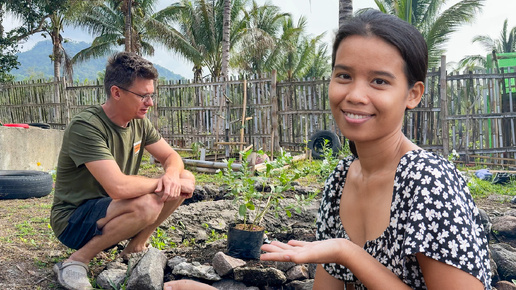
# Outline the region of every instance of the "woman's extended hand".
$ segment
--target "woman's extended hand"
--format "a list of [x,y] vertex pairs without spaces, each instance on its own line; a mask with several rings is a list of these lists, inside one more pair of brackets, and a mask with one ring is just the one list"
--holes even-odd
[[266,261],[273,261],[292,262],[300,264],[303,263],[314,263],[318,264],[329,263],[337,263],[342,264],[346,260],[346,256],[350,245],[349,241],[345,239],[331,239],[320,241],[308,242],[292,240],[286,244],[278,241],[274,241],[270,244],[265,244],[260,248],[267,253],[261,255],[259,259]]

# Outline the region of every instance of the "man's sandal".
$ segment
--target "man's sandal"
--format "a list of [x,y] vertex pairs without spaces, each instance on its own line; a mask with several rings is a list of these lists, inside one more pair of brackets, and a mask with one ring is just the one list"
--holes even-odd
[[88,266],[82,262],[76,261],[70,261],[65,263],[61,262],[54,265],[53,269],[58,277],[58,281],[61,285],[67,289],[76,290],[80,290],[93,289],[88,279]]

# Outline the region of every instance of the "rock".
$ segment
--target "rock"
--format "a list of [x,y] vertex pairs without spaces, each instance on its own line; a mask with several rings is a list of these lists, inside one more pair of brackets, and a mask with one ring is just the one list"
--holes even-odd
[[[516,209],[512,209],[508,210],[506,213],[505,211],[505,215],[509,216],[513,216],[516,217]],[[515,199],[516,201],[516,196]],[[514,203],[516,203],[515,201]]]
[[131,273],[126,289],[145,290],[160,290],[163,288],[164,274],[164,270],[167,260],[165,254],[159,250],[155,248],[150,248],[145,255],[144,255]]
[[209,227],[218,231],[225,231],[227,227],[227,224],[225,220],[220,218],[216,218],[212,219],[207,222],[206,222],[209,226]]
[[228,279],[224,279],[224,280],[219,281],[212,284],[212,286],[219,290],[259,290],[259,288],[257,287],[247,287],[244,283]]
[[124,283],[125,280],[127,276],[127,270],[119,269],[114,268],[116,269],[108,269],[101,272],[98,276],[96,280],[98,286],[99,286],[103,289],[121,289],[121,287]]
[[187,262],[187,259],[183,257],[179,256],[175,256],[167,261],[167,266],[172,270],[173,270],[175,266],[184,262]]
[[138,264],[141,259],[145,256],[148,251],[148,250],[144,251],[129,254],[127,258],[126,259],[128,264],[127,264],[129,269],[128,272],[131,273],[136,265]]
[[313,289],[314,280],[312,279],[308,280],[302,281],[293,281],[285,285],[285,288],[291,290],[309,290]]
[[308,268],[304,265],[297,265],[293,267],[292,267],[286,274],[288,280],[304,280],[309,278]]
[[507,195],[496,194],[492,194],[487,197],[488,200],[498,202],[504,202],[509,201],[511,197]]
[[516,290],[516,284],[513,283],[508,281],[499,281],[499,282],[495,284],[496,289],[499,290]]
[[190,263],[184,262],[175,266],[172,272],[175,275],[180,275],[190,277],[198,278],[210,281],[218,281],[222,279],[215,271],[212,266],[204,265],[199,264],[201,263],[196,262]]
[[108,263],[106,267],[108,269],[120,269],[126,271],[127,271],[128,267],[128,265],[121,262],[122,261],[115,260],[115,261]]
[[499,276],[501,280],[506,280],[511,281],[512,279],[516,279],[516,249],[507,244],[503,243],[496,244],[490,245],[491,249],[491,253],[494,260],[497,266],[497,271]]
[[196,242],[201,242],[199,243],[205,242],[209,238],[207,233],[205,229],[198,229],[194,234],[194,238]]
[[183,202],[183,205],[188,205],[202,201],[209,200],[213,200],[215,197],[211,188],[209,191],[207,186],[198,186],[196,185],[193,193],[191,198],[187,199]]
[[234,269],[234,279],[237,281],[244,281],[248,284],[259,286],[264,286],[268,285],[271,286],[275,286],[284,284],[287,280],[284,273],[277,269],[273,268],[269,268],[263,269],[264,268],[246,267],[242,267]]
[[226,255],[221,252],[217,252],[219,253],[216,253],[213,259],[212,264],[214,268],[218,275],[223,276],[227,275],[228,274],[236,268],[239,267],[246,265],[246,261],[239,259]]
[[225,192],[218,186],[217,186],[209,184],[204,186],[205,191],[210,200],[219,200],[224,198],[224,196]]
[[295,262],[274,262],[273,266],[278,269],[284,272],[286,272],[298,264],[294,263]]
[[309,277],[310,279],[314,279],[315,277],[316,270],[317,266],[317,264],[309,264],[308,267],[309,273]]
[[492,227],[491,221],[486,211],[481,209],[479,209],[479,214],[481,221],[482,224],[484,228],[484,232],[488,234],[491,230],[491,225]]
[[510,238],[511,239],[516,238],[516,217],[514,216],[510,216],[504,215],[506,216],[502,216],[495,218],[492,227],[493,231],[506,238]]
[[513,204],[516,204],[516,196],[514,196],[511,200],[510,202]]
[[490,263],[492,280],[491,283],[494,284],[499,281],[500,281],[500,278],[498,274],[498,268],[496,263],[494,260],[490,249]]
[[293,188],[295,188],[295,192],[296,194],[308,196],[308,195],[313,193],[315,192],[319,192],[323,189],[310,186],[299,186],[297,185]]

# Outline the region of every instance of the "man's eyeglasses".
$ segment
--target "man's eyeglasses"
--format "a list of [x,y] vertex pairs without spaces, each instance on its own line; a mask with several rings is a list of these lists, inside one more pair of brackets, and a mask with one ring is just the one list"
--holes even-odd
[[116,86],[119,88],[123,90],[131,93],[136,95],[140,97],[142,102],[143,102],[150,99],[150,100],[155,101],[156,99],[156,94],[152,93],[153,94],[149,94],[143,95],[139,94],[127,89],[120,86]]

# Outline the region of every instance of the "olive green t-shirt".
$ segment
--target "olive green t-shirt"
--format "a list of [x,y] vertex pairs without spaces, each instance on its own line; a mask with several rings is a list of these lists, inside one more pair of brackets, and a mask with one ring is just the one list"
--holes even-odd
[[115,160],[123,173],[127,175],[137,175],[145,146],[159,141],[161,137],[148,119],[133,119],[126,128],[119,127],[109,119],[100,105],[96,105],[88,108],[76,115],[65,130],[61,149],[58,160],[54,200],[52,208],[50,222],[57,237],[63,232],[67,225],[68,219],[77,207],[87,200],[109,196],[85,166],[85,163],[98,160]]

